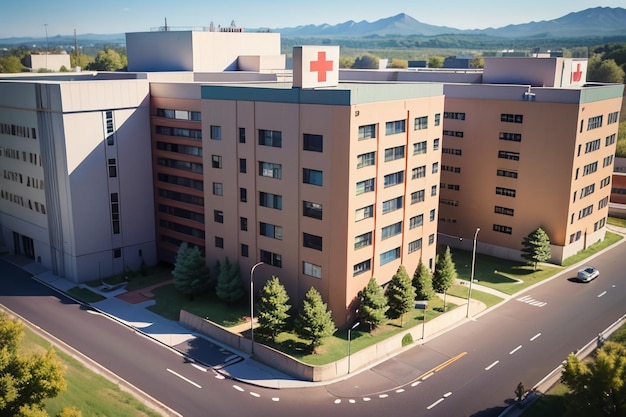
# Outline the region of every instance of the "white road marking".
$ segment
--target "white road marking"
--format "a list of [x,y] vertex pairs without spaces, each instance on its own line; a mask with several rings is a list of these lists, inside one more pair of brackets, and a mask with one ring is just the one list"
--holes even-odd
[[395,391],[397,393],[401,393],[405,391],[405,390],[401,388]]
[[280,398],[278,397],[274,397],[273,396],[272,401],[277,402],[281,401],[280,400]]
[[447,398],[452,395],[452,392],[447,392],[449,393],[444,394],[443,397],[446,398]]
[[193,362],[192,366],[197,369],[203,372],[207,372],[207,369],[201,366],[194,363]]
[[485,370],[489,370],[499,363],[499,360],[497,360],[491,364],[487,367],[486,366]]
[[341,403],[341,399],[337,399],[333,402],[336,404],[340,404]]
[[258,398],[260,397],[260,394],[254,392],[250,392],[250,395]]
[[439,399],[427,407],[428,410],[432,409],[434,407],[443,401],[444,401],[444,398],[441,398]]
[[224,376],[220,374],[216,374],[215,377],[216,379],[220,379],[224,380],[225,378]]
[[388,396],[388,394],[381,394],[380,393],[379,398],[387,398]]
[[518,301],[534,306],[538,307],[542,307],[546,305],[548,303],[536,300],[527,294],[526,296],[521,297],[516,299],[516,301]]
[[202,388],[200,385],[183,376],[172,370],[168,368],[166,370],[176,376],[193,385],[197,387],[198,388]]
[[368,402],[372,400],[371,399],[370,397],[364,397],[363,400],[364,402]]
[[421,382],[422,381],[417,381],[413,383],[412,382],[411,387],[414,387],[420,384]]
[[433,375],[435,374],[432,372],[431,372],[427,374],[420,379],[425,380],[427,379]]
[[606,291],[605,291],[601,293],[597,296],[599,298],[603,296],[608,292]]
[[356,401],[354,399],[350,399],[349,402],[349,403],[354,404]]
[[514,354],[516,351],[522,348],[522,345],[520,345],[514,349],[508,353],[511,355]]
[[241,392],[244,392],[244,389],[236,385],[233,385],[233,388]]
[[534,341],[536,339],[541,336],[541,333],[538,333],[530,339],[530,341]]

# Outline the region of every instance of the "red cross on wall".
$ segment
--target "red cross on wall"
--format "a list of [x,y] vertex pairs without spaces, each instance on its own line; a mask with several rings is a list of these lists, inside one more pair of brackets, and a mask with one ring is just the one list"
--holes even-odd
[[317,78],[317,82],[326,82],[326,71],[333,71],[333,61],[326,61],[326,52],[320,50],[317,54],[317,61],[310,61],[310,72],[318,71]]
[[581,64],[577,64],[577,67],[575,71],[572,71],[572,78],[573,82],[580,82],[582,77],[583,72],[581,70]]

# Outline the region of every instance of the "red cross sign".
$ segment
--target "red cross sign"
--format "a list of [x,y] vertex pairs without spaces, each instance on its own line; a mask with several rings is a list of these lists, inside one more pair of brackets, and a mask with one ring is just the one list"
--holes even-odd
[[325,82],[327,78],[325,72],[333,70],[333,60],[326,60],[326,52],[322,51],[317,51],[317,61],[310,61],[310,72],[317,72],[317,82]]

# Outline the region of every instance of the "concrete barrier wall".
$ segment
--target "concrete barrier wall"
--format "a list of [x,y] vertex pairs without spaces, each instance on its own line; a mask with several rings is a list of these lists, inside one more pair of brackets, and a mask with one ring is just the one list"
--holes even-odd
[[[466,309],[463,305],[427,322],[424,326],[420,323],[376,344],[356,352],[351,352],[350,356],[329,364],[317,366],[306,364],[292,357],[265,345],[258,343],[254,343],[254,355],[256,359],[263,363],[300,380],[318,382],[332,380],[347,375],[348,373],[392,357],[404,349],[411,348],[411,344],[403,348],[402,339],[410,333],[414,343],[422,341],[422,333],[425,338],[431,337],[443,330],[465,319]],[[251,341],[214,323],[185,311],[180,310],[180,323],[185,326],[195,331],[241,352],[252,354],[252,346]]]

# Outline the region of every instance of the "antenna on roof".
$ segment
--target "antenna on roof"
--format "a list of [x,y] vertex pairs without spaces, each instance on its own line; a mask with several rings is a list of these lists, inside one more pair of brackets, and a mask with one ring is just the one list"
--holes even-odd
[[167,18],[165,18],[165,23],[164,30],[167,31],[168,31]]

